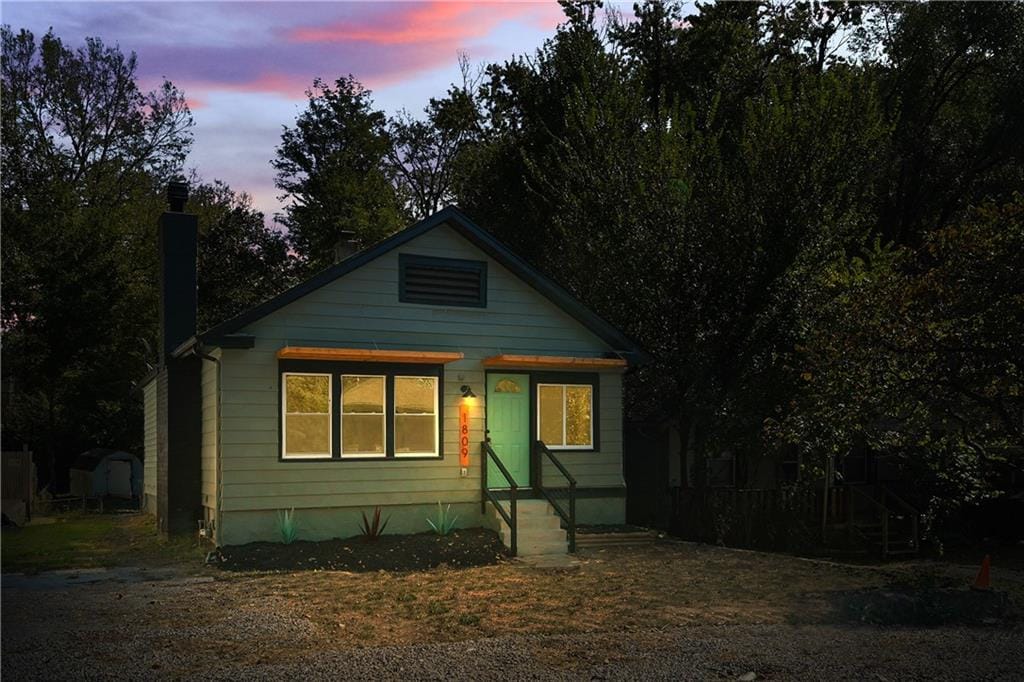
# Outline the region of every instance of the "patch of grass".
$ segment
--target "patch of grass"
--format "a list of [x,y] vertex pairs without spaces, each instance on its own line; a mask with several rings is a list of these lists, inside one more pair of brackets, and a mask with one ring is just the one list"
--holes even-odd
[[189,564],[198,566],[204,552],[191,537],[162,539],[156,531],[153,518],[140,514],[123,515],[72,513],[57,518],[53,523],[39,523],[20,528],[5,528],[0,536],[2,543],[2,572],[16,572],[35,573],[47,570],[120,566],[165,566]]
[[475,626],[479,624],[481,619],[479,615],[472,613],[463,613],[458,617],[458,621],[460,625],[469,626]]
[[439,601],[430,601],[427,606],[427,613],[433,616],[446,614],[451,610],[449,606]]

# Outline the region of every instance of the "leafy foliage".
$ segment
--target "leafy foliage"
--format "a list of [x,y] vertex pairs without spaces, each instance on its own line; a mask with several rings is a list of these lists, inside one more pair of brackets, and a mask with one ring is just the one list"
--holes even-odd
[[289,243],[303,259],[306,273],[312,273],[334,263],[336,246],[345,230],[353,232],[359,244],[368,245],[406,225],[407,218],[386,161],[391,148],[384,115],[372,108],[371,93],[352,77],[337,79],[333,87],[318,78],[307,92],[307,108],[298,118],[294,127],[286,127],[272,164],[277,172],[276,185],[283,193],[281,198],[288,201],[282,221],[289,229]]
[[141,92],[134,81],[135,58],[92,38],[75,51],[50,32],[39,41],[28,31],[16,33],[6,26],[2,30],[3,224],[4,228],[2,317],[5,336],[3,359],[5,384],[4,417],[5,437],[34,444],[41,482],[47,482],[87,445],[132,444],[140,440],[141,408],[131,396],[132,383],[145,373],[156,324],[155,279],[149,279],[155,265],[155,186],[179,169],[191,139],[191,118],[182,94],[168,82],[150,93]]
[[[566,4],[566,21],[535,55],[489,66],[478,96],[485,128],[458,158],[457,191],[460,204],[482,223],[643,344],[655,360],[628,379],[627,402],[634,417],[669,420],[681,434],[686,482],[699,484],[699,472],[687,472],[687,461],[727,450],[753,460],[799,446],[810,469],[848,450],[874,419],[902,419],[900,410],[879,392],[855,401],[848,394],[880,358],[878,346],[846,337],[835,316],[884,312],[894,330],[931,329],[945,308],[921,308],[933,293],[921,288],[879,300],[852,293],[845,309],[829,288],[834,264],[877,242],[894,244],[871,257],[902,277],[912,277],[925,265],[905,254],[930,243],[932,261],[955,263],[954,251],[936,246],[950,224],[963,225],[973,205],[992,197],[991,211],[1003,211],[1020,183],[1024,121],[1020,39],[1024,31],[1021,5],[802,3],[723,3],[701,6],[684,21],[679,3],[646,2],[634,8],[635,21],[598,24],[594,3]],[[932,453],[917,459],[933,476],[951,478],[940,494],[947,500],[964,501],[991,485],[976,457],[957,467],[947,463],[945,439],[917,443]],[[816,392],[797,356],[813,346],[842,346],[849,354],[830,356],[836,390]],[[955,364],[983,385],[1006,383],[994,359],[1013,349],[1004,346],[989,352],[990,364]],[[979,277],[954,280],[970,288],[972,304],[985,305],[1002,284]],[[780,437],[779,422],[803,424],[798,438]],[[1007,420],[968,415],[1009,435]],[[930,413],[939,408],[939,394],[921,393]],[[915,439],[919,430],[904,423],[899,440]],[[941,368],[933,363],[922,374],[938,381]],[[874,445],[886,452],[896,444],[875,439]],[[905,320],[911,301],[921,317]]]
[[263,214],[253,209],[249,195],[236,193],[222,181],[195,186],[190,193],[189,210],[199,216],[200,228],[197,271],[198,283],[199,329],[207,329],[254,306],[295,283],[298,265],[289,250],[286,236],[266,225]]
[[455,527],[459,515],[451,515],[451,506],[450,504],[442,508],[442,504],[439,500],[438,505],[438,510],[435,519],[427,519],[427,522],[436,534],[442,536],[447,536]]
[[[464,58],[462,83],[429,102],[419,119],[404,112],[388,120],[354,76],[313,83],[306,108],[284,133],[273,164],[286,207],[287,238],[267,229],[244,197],[216,183],[194,191],[201,223],[200,302],[203,322],[210,325],[335,259],[334,248],[345,229],[366,245],[451,201],[647,348],[655,361],[626,378],[630,416],[669,422],[679,433],[686,484],[701,483],[685,464],[727,450],[751,461],[798,448],[810,470],[862,443],[900,458],[916,471],[936,519],[999,486],[994,470],[1019,465],[1020,440],[1020,189],[1024,184],[1024,5],[1017,3],[762,2],[699,4],[688,17],[682,2],[639,2],[629,22],[594,1],[562,3],[566,19],[537,52],[490,65],[474,76]],[[94,39],[75,52],[49,34],[38,48],[32,35],[5,30],[3,75],[4,373],[15,400],[5,400],[4,429],[56,452],[71,445],[132,443],[138,435],[138,403],[128,390],[152,356],[155,321],[153,225],[162,204],[155,188],[179,170],[190,140],[187,106],[172,84],[143,95],[134,84],[134,60]]]
[[1024,251],[1024,201],[1020,196],[1005,206],[986,205],[971,212],[959,224],[930,232],[919,249],[877,242],[858,256],[840,255],[821,271],[815,288],[820,293],[804,335],[792,358],[794,371],[799,371],[804,383],[800,402],[779,424],[792,440],[813,442],[822,451],[841,452],[859,441],[895,456],[928,500],[931,514],[941,519],[958,500],[974,500],[991,490],[990,479],[1024,444],[1024,286],[1020,278],[1021,255]]
[[[142,436],[142,405],[134,385],[156,361],[157,311],[156,221],[166,204],[163,195],[166,180],[178,173],[191,141],[192,120],[182,93],[168,82],[148,94],[140,91],[135,80],[135,58],[92,38],[75,50],[49,32],[39,42],[31,33],[3,28],[2,162],[3,280],[3,421],[5,442],[28,442],[35,452],[41,484],[63,488],[63,476],[76,454],[96,445],[140,451]],[[282,236],[266,227],[246,198],[220,183],[204,185],[194,176],[190,208],[200,216],[199,324],[212,325],[289,285],[294,267]]]

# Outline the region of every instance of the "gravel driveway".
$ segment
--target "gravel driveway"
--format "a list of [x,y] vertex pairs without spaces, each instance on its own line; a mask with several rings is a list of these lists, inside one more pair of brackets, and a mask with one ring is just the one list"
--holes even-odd
[[[1024,628],[1014,627],[881,628],[830,624],[687,625],[655,628],[633,626],[567,635],[523,635],[491,637],[451,643],[432,643],[430,630],[423,631],[423,644],[373,647],[332,646],[329,634],[294,609],[287,595],[252,594],[240,604],[236,592],[225,598],[220,583],[209,578],[116,571],[106,575],[88,574],[77,578],[3,579],[2,676],[6,680],[199,678],[216,679],[736,679],[753,672],[757,679],[851,679],[866,680],[959,679],[1020,679],[1024,670]],[[182,620],[182,607],[203,617]]]

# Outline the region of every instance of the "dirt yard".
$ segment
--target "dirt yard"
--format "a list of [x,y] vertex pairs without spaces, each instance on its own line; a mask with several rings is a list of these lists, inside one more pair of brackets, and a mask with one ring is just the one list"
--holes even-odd
[[[174,567],[114,568],[4,576],[2,670],[5,679],[197,677],[215,679],[462,678],[734,679],[751,672],[759,679],[803,678],[916,679],[1018,679],[1024,667],[1024,630],[1014,611],[970,624],[953,622],[939,627],[871,625],[849,606],[862,596],[923,589],[964,588],[975,569],[922,562],[875,567],[849,566],[681,543],[581,553],[577,567],[556,570],[531,568],[513,560],[474,568],[446,568],[401,573],[310,570],[286,573],[231,572],[188,563]],[[1019,605],[1024,597],[1024,570],[993,567],[995,587],[1008,590]]]

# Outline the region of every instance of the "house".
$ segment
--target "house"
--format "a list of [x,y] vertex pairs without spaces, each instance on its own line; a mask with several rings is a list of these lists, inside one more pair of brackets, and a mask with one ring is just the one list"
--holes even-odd
[[278,510],[294,509],[303,540],[355,535],[360,512],[379,505],[390,518],[388,533],[422,532],[438,501],[451,505],[462,527],[493,525],[512,546],[516,527],[522,552],[564,550],[577,524],[624,523],[622,374],[642,355],[638,346],[451,206],[342,261],[289,290],[205,332],[196,334],[196,218],[184,212],[187,186],[171,184],[171,208],[160,219],[161,364],[145,384],[146,504],[164,532],[194,532],[200,523],[220,546],[275,539]]

